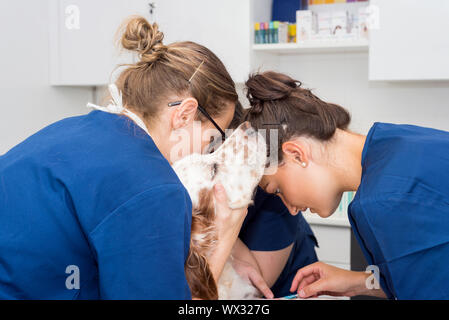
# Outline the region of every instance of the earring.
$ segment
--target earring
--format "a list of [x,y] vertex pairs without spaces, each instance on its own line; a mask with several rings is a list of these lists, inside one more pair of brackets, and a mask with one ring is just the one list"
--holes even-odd
[[304,162],[301,163],[302,167],[304,167],[304,168],[308,165]]

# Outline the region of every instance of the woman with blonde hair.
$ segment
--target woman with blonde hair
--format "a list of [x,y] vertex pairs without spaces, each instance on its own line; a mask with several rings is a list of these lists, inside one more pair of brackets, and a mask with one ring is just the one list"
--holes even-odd
[[[124,48],[138,54],[139,62],[127,66],[121,73],[116,83],[110,86],[113,103],[106,107],[100,107],[86,115],[64,119],[41,130],[0,157],[0,299],[188,299],[192,298],[185,274],[185,262],[189,254],[192,205],[187,192],[170,166],[174,156],[171,152],[175,146],[189,153],[197,151],[195,145],[205,148],[217,136],[221,138],[224,130],[231,122],[238,97],[232,80],[222,62],[208,48],[192,42],[178,42],[166,45],[162,42],[164,37],[156,24],[151,24],[142,17],[133,17],[125,25],[120,41]],[[245,217],[246,210],[231,210],[227,205],[226,196],[222,187],[216,186],[217,225],[220,242],[216,251],[209,261],[209,274],[218,279]],[[200,120],[203,135],[200,142],[194,134],[194,124]],[[179,141],[169,138],[182,130],[190,138]]]

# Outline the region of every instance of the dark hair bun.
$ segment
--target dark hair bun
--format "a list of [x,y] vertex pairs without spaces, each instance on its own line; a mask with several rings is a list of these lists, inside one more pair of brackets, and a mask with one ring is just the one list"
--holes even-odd
[[290,97],[297,87],[301,86],[301,82],[294,79],[284,74],[269,71],[264,73],[252,74],[246,82],[247,97],[251,106],[250,112],[253,114],[258,114],[263,111],[265,103],[270,103]]
[[303,135],[316,138],[321,141],[326,141],[332,138],[335,133],[336,129],[346,130],[351,120],[350,112],[338,105],[324,101],[312,93],[311,89],[303,88],[301,82],[293,79],[287,75],[271,71],[258,74],[252,74],[246,83],[247,91],[247,96],[250,102],[252,108],[248,111],[245,117],[255,128],[264,128],[268,125],[281,125],[280,138],[283,142],[291,136],[299,136]]

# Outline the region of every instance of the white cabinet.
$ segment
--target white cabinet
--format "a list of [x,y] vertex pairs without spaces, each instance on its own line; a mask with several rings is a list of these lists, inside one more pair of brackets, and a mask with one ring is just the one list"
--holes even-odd
[[193,41],[205,46],[214,52],[224,63],[235,82],[244,82],[252,70],[258,66],[260,60],[251,50],[253,39],[253,21],[271,21],[271,12],[272,0],[192,0],[188,1],[170,0],[156,0],[156,11],[155,18],[165,35],[166,43],[177,41]]
[[109,83],[112,72],[117,64],[130,61],[130,55],[120,54],[119,50],[115,45],[115,36],[118,29],[125,18],[133,14],[139,14],[149,18],[149,10],[148,1],[136,0],[51,0],[49,5],[51,23],[50,38],[50,59],[51,77],[50,81],[52,85],[77,85],[86,86],[103,85]]
[[318,258],[321,261],[345,269],[350,269],[351,233],[351,228],[342,226],[321,225],[311,224],[311,227],[317,239],[319,246],[316,250]]
[[165,43],[169,43],[177,41],[193,41],[205,46],[214,52],[224,63],[234,80],[243,79],[244,72],[249,70],[250,44],[250,7],[251,1],[243,0],[230,0],[222,1],[200,0],[181,1],[177,0],[156,0],[156,11],[155,20],[160,26],[165,35]]
[[370,31],[369,74],[370,80],[384,80],[388,81],[403,80],[449,80],[449,39],[448,35],[449,29],[449,0],[371,0],[370,4],[379,12],[379,28]]
[[[253,68],[259,65],[263,55],[255,55],[251,48],[253,37],[253,21],[269,21],[271,14],[271,0],[191,0],[187,1],[173,0],[52,0],[51,11],[52,26],[51,35],[51,84],[56,85],[104,85],[110,82],[113,69],[117,64],[131,59],[130,55],[119,55],[118,49],[114,45],[114,37],[121,22],[129,15],[140,14],[150,19],[149,2],[155,3],[154,18],[165,35],[165,44],[177,41],[194,41],[206,46],[214,52],[223,62],[236,82],[244,82]],[[80,28],[67,28],[67,21],[71,22],[71,6],[79,8]]]

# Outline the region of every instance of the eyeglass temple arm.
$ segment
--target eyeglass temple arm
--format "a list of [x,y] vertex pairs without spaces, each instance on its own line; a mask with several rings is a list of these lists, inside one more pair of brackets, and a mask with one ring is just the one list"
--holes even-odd
[[[220,127],[207,112],[204,108],[199,105],[198,104],[198,109],[216,128],[221,134],[224,139],[225,137],[225,133]],[[180,105],[183,102],[178,101],[178,102],[169,103],[168,106],[171,107]]]
[[224,139],[225,137],[225,133],[220,127],[213,119],[205,110],[204,108],[199,105],[198,104],[198,108],[202,114],[208,118],[208,119],[217,129],[221,134]]

